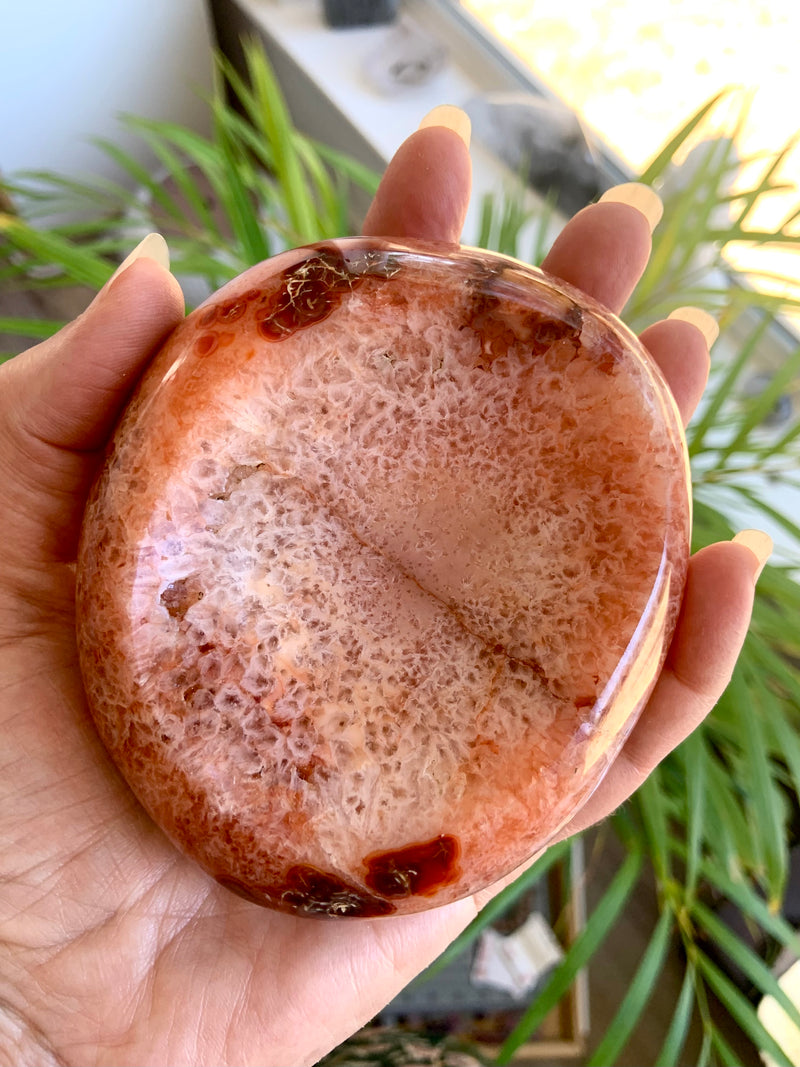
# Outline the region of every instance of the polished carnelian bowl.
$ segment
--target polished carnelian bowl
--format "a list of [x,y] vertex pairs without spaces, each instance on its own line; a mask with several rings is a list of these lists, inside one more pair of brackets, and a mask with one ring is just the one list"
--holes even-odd
[[166,342],[122,418],[87,509],[79,558],[79,649],[90,707],[104,744],[140,801],[175,844],[220,882],[257,903],[306,915],[377,917],[419,911],[472,893],[513,870],[554,838],[596,787],[635,722],[662,665],[681,601],[689,548],[691,511],[686,451],[678,412],[658,369],[638,341],[612,314],[579,292],[522,263],[477,250],[354,238],[289,251],[246,272],[189,315]]

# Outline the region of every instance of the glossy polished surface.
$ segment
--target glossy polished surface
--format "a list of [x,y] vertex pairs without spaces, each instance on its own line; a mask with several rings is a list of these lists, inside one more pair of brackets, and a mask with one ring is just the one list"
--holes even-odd
[[175,842],[221,882],[257,902],[306,914],[382,916],[432,907],[483,887],[521,863],[549,839],[594,788],[635,720],[660,668],[678,610],[688,556],[690,508],[686,454],[677,411],[664,383],[637,341],[609,312],[529,267],[487,253],[353,239],[288,252],[247,272],[194,312],[166,343],[128,409],[88,506],[79,562],[79,647],[90,706],[105,744],[140,800]]

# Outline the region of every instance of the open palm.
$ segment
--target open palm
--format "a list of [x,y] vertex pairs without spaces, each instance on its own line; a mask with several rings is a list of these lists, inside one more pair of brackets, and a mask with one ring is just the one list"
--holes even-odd
[[[383,920],[319,921],[273,913],[234,897],[179,854],[144,813],[105,755],[88,716],[75,650],[73,592],[76,543],[86,494],[114,421],[156,348],[182,316],[182,298],[173,278],[150,259],[138,259],[101,293],[83,316],[53,338],[3,367],[0,376],[0,494],[5,531],[0,564],[0,1063],[137,1064],[305,1064],[314,1062],[367,1020],[450,942],[496,889],[427,913]],[[590,824],[615,808],[712,707],[731,673],[749,618],[756,561],[747,547],[723,543],[701,552],[692,562],[683,611],[667,663],[645,713],[608,776],[568,831]],[[451,130],[435,127],[419,131],[403,145],[389,169],[365,224],[369,233],[457,241],[469,196],[469,160],[463,144]],[[544,266],[619,311],[642,272],[649,252],[649,229],[643,216],[628,204],[604,203],[588,209],[567,225]],[[686,322],[669,320],[648,329],[644,338],[669,380],[686,419],[703,391],[708,353],[701,332]]]

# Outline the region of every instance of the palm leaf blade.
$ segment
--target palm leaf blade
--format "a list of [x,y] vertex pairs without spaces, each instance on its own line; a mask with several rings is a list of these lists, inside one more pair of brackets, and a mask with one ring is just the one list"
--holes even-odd
[[608,1067],[615,1062],[639,1021],[649,1001],[669,948],[673,926],[673,917],[669,911],[663,910],[634,977],[612,1021],[606,1030],[603,1038],[586,1063],[586,1067]]
[[641,848],[635,848],[626,858],[610,885],[561,963],[557,966],[546,983],[511,1034],[502,1045],[497,1057],[497,1064],[507,1064],[516,1051],[536,1030],[549,1012],[561,999],[570,987],[576,976],[594,954],[612,928],[639,879],[643,858]]

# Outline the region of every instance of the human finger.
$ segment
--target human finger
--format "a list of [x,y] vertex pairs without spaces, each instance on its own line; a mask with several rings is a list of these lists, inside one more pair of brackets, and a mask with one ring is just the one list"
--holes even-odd
[[459,109],[446,106],[435,109],[423,120],[421,127],[400,146],[386,170],[363,225],[363,234],[402,239],[406,238],[458,243],[465,221],[471,189],[471,164],[469,154],[469,118]]
[[122,409],[150,359],[183,314],[183,300],[176,279],[159,263],[148,255],[137,257],[97,295],[85,313],[58,333],[0,368],[0,468],[5,473],[0,482],[0,497],[4,512],[12,516],[6,547],[12,554],[15,544],[25,559],[71,558],[84,495],[93,470],[93,457],[103,447]]
[[718,325],[712,316],[698,308],[678,308],[666,319],[652,325],[642,332],[640,339],[660,368],[673,394],[686,427],[703,393],[708,377],[710,359],[709,350],[718,333]]
[[3,395],[19,394],[17,404],[5,404],[4,417],[12,419],[18,431],[34,436],[58,448],[91,450],[101,446],[151,355],[183,316],[183,299],[177,281],[154,255],[157,234],[145,240],[145,254],[132,253],[136,258],[104,287],[83,314],[51,338],[13,360],[2,369],[8,374]]
[[603,781],[582,810],[560,834],[561,839],[582,830],[610,814],[632,794],[667,755],[692,733],[714,707],[730,680],[749,626],[756,578],[771,550],[771,540],[759,531],[749,531],[733,541],[714,544],[698,552],[690,562],[682,609],[663,671],[640,718]]
[[606,192],[600,201],[585,208],[569,221],[556,239],[542,266],[546,272],[577,287],[616,313],[622,310],[645,269],[651,249],[651,234],[663,210],[660,199],[648,186],[637,183],[627,183]]

